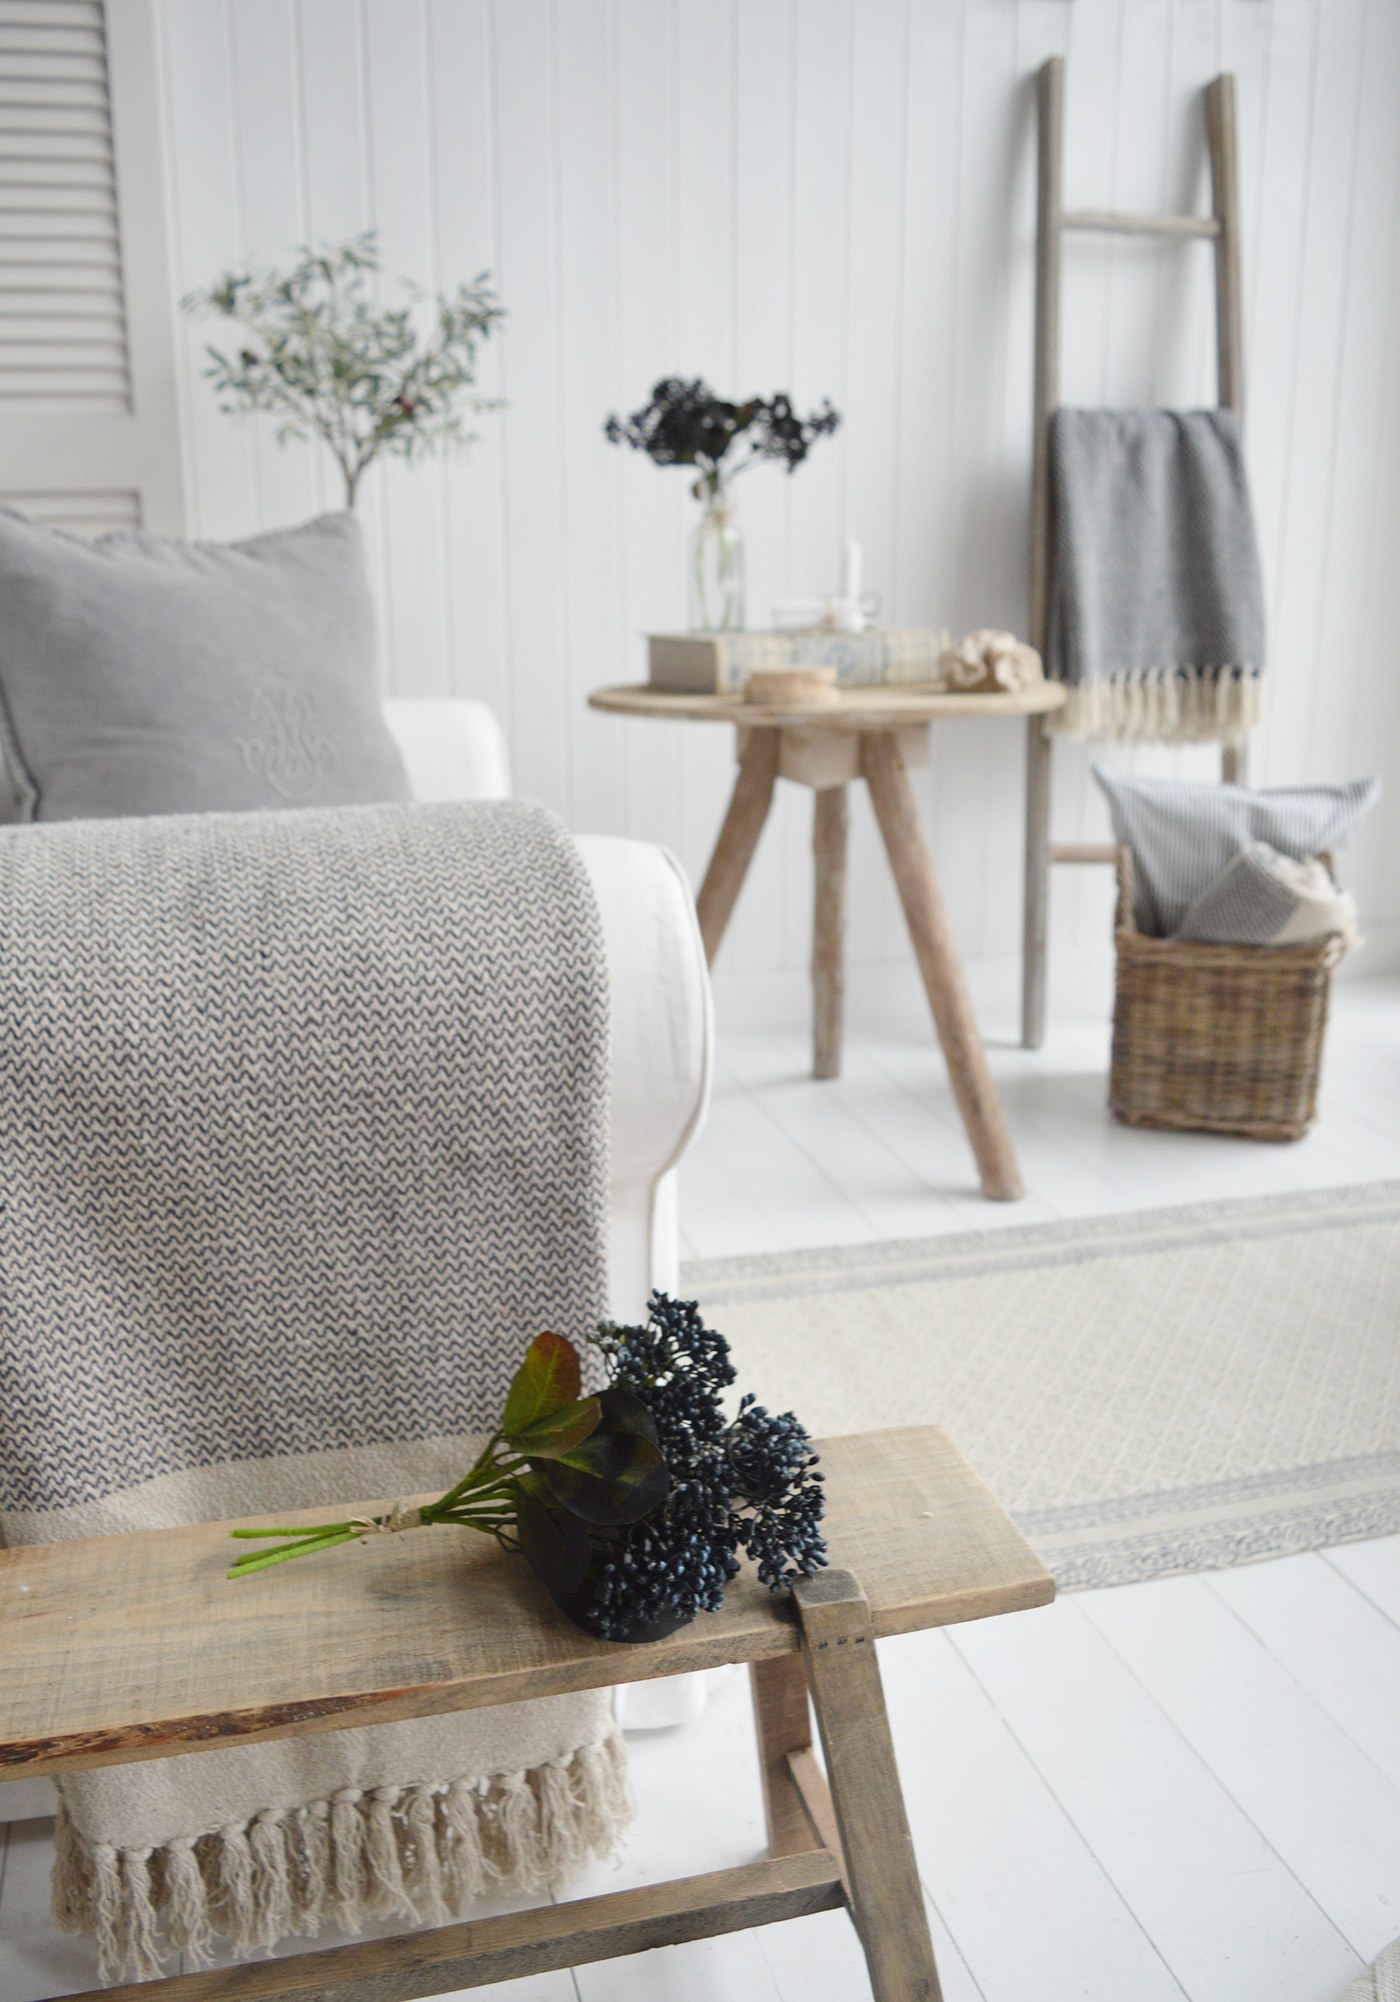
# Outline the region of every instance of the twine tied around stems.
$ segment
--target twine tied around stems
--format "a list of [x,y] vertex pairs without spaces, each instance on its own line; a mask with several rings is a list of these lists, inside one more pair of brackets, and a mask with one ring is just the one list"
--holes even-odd
[[390,1533],[420,1527],[423,1523],[422,1509],[417,1506],[411,1506],[401,1498],[392,1503],[387,1515],[379,1517],[361,1517],[351,1519],[348,1527],[357,1534]]

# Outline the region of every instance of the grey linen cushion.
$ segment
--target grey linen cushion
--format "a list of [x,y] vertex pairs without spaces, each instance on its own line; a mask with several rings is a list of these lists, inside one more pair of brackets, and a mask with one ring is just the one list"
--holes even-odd
[[1192,906],[1244,848],[1261,841],[1298,861],[1341,850],[1359,820],[1380,796],[1379,778],[1339,784],[1255,791],[1229,784],[1127,778],[1094,766],[1094,776],[1107,798],[1115,838],[1134,850],[1135,920],[1143,935],[1165,937],[1175,934]]
[[412,791],[377,698],[375,625],[358,526],[351,514],[325,515],[302,526],[230,544],[199,543],[127,531],[85,541],[0,508],[0,740],[9,781],[0,819],[45,820],[403,801]]

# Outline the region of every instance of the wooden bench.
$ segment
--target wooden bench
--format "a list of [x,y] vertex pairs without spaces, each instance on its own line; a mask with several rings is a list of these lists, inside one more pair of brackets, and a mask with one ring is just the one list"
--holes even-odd
[[[280,1959],[93,1992],[89,2002],[403,2002],[848,1905],[865,1951],[876,2002],[908,2002],[940,1993],[873,1646],[877,1638],[1048,1603],[1053,1579],[941,1429],[911,1428],[821,1441],[832,1566],[784,1601],[771,1598],[746,1567],[722,1606],[662,1642],[628,1647],[591,1640],[555,1611],[527,1567],[472,1533],[449,1528],[379,1539],[230,1584],[224,1576],[232,1547],[221,1524],[0,1551],[0,1778],[80,1770],[225,1745],[402,1719],[741,1662],[751,1664],[770,1847],[769,1857],[739,1869]],[[829,1788],[811,1748],[809,1692],[825,1749]]]

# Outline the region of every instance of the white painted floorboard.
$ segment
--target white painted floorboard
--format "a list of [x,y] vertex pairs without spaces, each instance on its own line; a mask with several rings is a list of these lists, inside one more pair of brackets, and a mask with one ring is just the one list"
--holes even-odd
[[[880,1658],[947,2002],[1327,2002],[1400,1930],[1400,1536],[1200,1577],[1074,1595],[1034,1613],[881,1643]],[[815,1085],[800,1032],[724,1036],[711,1123],[682,1168],[682,1220],[689,1256],[709,1256],[955,1231],[1400,1177],[1400,981],[1341,984],[1335,995],[1319,1127],[1293,1147],[1129,1131],[1103,1110],[1108,1035],[1101,1017],[1057,1018],[1043,1052],[1015,1049],[1008,1021],[987,1013],[989,1051],[1030,1193],[1020,1205],[983,1203],[933,1040],[916,1012],[850,1037],[843,1078]],[[576,1887],[582,1895],[746,1861],[762,1851],[762,1819],[745,1674],[723,1674],[695,1725],[631,1738],[639,1820],[618,1865],[591,1869]],[[502,2002],[869,2002],[863,1961],[845,1914],[478,1991]],[[33,1817],[0,1831],[0,2002],[30,2002],[94,1984],[92,1957],[46,1919],[50,1824]],[[45,1797],[31,1787],[8,1810],[34,1817]]]

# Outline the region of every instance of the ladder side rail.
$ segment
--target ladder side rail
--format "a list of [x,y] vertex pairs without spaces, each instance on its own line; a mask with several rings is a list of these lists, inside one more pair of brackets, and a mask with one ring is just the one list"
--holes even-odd
[[[1243,334],[1234,77],[1226,72],[1213,79],[1206,92],[1206,120],[1211,170],[1212,208],[1220,230],[1215,242],[1217,333],[1218,402],[1235,413],[1242,426],[1244,418]],[[1248,784],[1248,743],[1222,744],[1221,773],[1224,783]]]
[[[1048,636],[1048,586],[1051,525],[1048,438],[1050,414],[1058,400],[1058,374],[1061,184],[1064,59],[1052,56],[1040,69],[1037,79],[1038,137],[1038,197],[1036,253],[1034,428],[1030,536],[1029,623],[1032,644],[1045,656]],[[1039,1048],[1044,1039],[1050,848],[1051,737],[1039,716],[1027,720],[1022,988],[1022,1043],[1027,1048]]]
[[1038,199],[1036,253],[1034,413],[1031,531],[1030,612],[1031,643],[1043,654],[1047,645],[1050,518],[1050,488],[1048,437],[1050,416],[1058,401],[1059,373],[1058,368],[1062,208],[1061,194],[1064,58],[1051,57],[1038,73]]
[[1234,78],[1228,73],[1215,77],[1206,91],[1207,128],[1211,168],[1213,216],[1218,226],[1215,254],[1217,325],[1218,401],[1243,423],[1244,407],[1243,339]]

